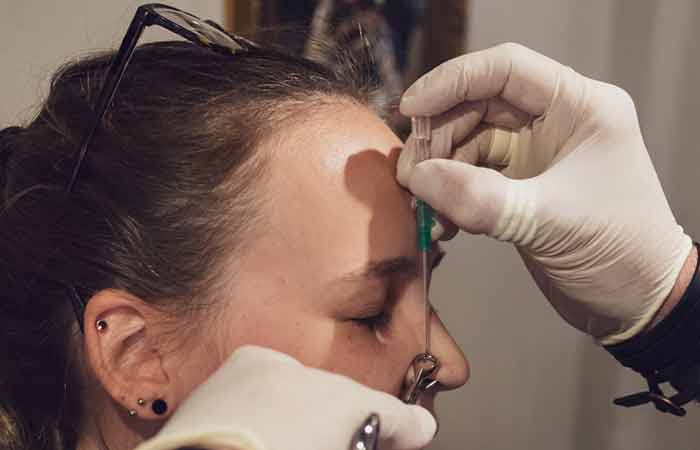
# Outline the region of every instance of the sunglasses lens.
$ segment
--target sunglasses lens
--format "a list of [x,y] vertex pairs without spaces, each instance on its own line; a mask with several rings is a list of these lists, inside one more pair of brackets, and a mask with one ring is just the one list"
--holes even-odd
[[165,8],[158,8],[157,11],[159,15],[179,26],[195,34],[202,44],[209,45],[214,44],[218,46],[228,48],[233,51],[244,50],[244,47],[230,36],[199,18],[184,12]]

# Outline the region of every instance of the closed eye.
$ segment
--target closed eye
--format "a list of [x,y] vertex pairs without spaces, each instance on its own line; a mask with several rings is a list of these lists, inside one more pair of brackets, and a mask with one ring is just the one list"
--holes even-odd
[[392,319],[392,312],[396,299],[396,294],[393,287],[389,285],[384,293],[382,301],[373,307],[368,309],[365,313],[359,315],[359,317],[353,318],[352,321],[368,328],[373,331],[380,330],[388,326]]
[[390,311],[384,309],[376,314],[371,316],[359,318],[351,319],[356,323],[364,326],[372,330],[380,329],[388,325],[391,320],[392,316]]

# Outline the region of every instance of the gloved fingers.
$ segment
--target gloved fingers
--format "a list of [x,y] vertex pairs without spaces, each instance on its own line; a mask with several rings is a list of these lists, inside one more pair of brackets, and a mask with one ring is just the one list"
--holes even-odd
[[450,158],[453,152],[454,146],[465,139],[478,125],[487,111],[487,102],[466,102],[457,105],[446,112],[431,118],[431,141],[430,158]]
[[[518,150],[520,128],[528,123],[530,116],[526,115],[506,106],[504,102],[493,99],[494,108],[488,107],[482,122],[476,121],[477,104],[468,102],[464,108],[455,108],[433,120],[436,125],[433,135],[431,150],[431,158],[450,158],[471,164],[500,169],[507,167],[513,156]],[[409,175],[417,163],[415,139],[410,135],[397,162],[397,178],[400,184],[407,187]],[[461,110],[467,112],[464,116],[456,118],[453,114]],[[488,125],[489,122],[502,124],[498,126]]]
[[[499,98],[492,98],[487,101],[471,102],[466,102],[458,105],[446,112],[431,118],[431,158],[448,158],[452,155],[457,144],[466,140],[474,131],[477,126],[484,123],[495,125],[500,128],[509,129],[518,129],[526,125],[531,120],[529,115],[513,107],[506,102]],[[408,145],[407,150],[414,151],[413,145]],[[412,154],[406,161],[413,161],[414,157]],[[410,135],[408,141],[413,142],[414,138]]]
[[486,165],[494,133],[494,128],[484,123],[482,123],[474,129],[472,133],[463,141],[455,147],[452,159],[458,161],[473,165]]
[[435,223],[431,229],[431,237],[432,241],[446,241],[450,240],[456,236],[459,230],[459,228],[446,217],[441,214],[436,212],[435,215]]
[[431,140],[431,158],[449,158],[458,144],[468,138],[478,126],[487,123],[505,129],[518,129],[529,123],[530,116],[499,98],[493,98],[486,101],[472,102],[464,102],[452,108],[446,112],[431,118],[432,133]]
[[417,154],[416,142],[414,137],[410,135],[404,144],[404,146],[399,155],[397,162],[397,167],[396,176],[398,183],[407,188],[410,174],[414,167],[419,162],[416,156]]
[[[453,152],[453,147],[459,142],[465,139],[480,122],[486,110],[486,102],[467,102],[456,106],[449,111],[431,119],[431,158],[450,158]],[[415,144],[415,138],[411,134],[406,141],[397,163],[397,179],[404,187],[408,182],[407,178],[411,170],[419,161],[416,157],[417,150]]]
[[417,196],[424,200],[461,229],[474,234],[493,234],[502,214],[510,185],[508,179],[496,171],[456,161],[435,159],[420,163],[411,172],[408,184],[409,189]]
[[488,167],[500,171],[508,167],[516,154],[521,148],[520,130],[514,130],[507,128],[496,127],[482,123],[476,128],[468,138],[456,147],[452,159],[474,165]]
[[506,43],[484,50],[457,57],[442,64],[417,80],[403,95],[400,105],[400,112],[406,116],[433,116],[444,112],[466,101],[476,101],[499,97],[516,108],[530,115],[539,116],[547,110],[553,97],[557,85],[558,75],[563,66],[556,61],[518,44]]
[[398,450],[416,450],[425,448],[434,438],[437,431],[437,422],[431,413],[426,409],[418,405],[408,405],[392,396],[382,403],[377,403],[378,408],[375,412],[380,416],[380,443],[379,448],[388,448]]
[[486,100],[486,112],[482,118],[482,122],[502,128],[513,129],[518,129],[524,126],[530,122],[532,116],[499,97],[495,97]]
[[289,355],[269,348],[251,345],[246,345],[238,348],[229,356],[220,369],[230,365],[244,367],[257,367],[261,369],[268,367],[290,366],[291,367],[303,367],[302,363]]

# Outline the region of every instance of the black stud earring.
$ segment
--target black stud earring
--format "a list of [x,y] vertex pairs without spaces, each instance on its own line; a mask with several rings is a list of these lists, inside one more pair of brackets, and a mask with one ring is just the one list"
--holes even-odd
[[159,415],[163,415],[167,411],[168,407],[167,403],[162,399],[157,399],[153,401],[152,405],[152,409],[155,414]]
[[108,327],[108,325],[106,321],[104,320],[98,320],[96,323],[96,327],[97,331],[101,332],[105,331]]

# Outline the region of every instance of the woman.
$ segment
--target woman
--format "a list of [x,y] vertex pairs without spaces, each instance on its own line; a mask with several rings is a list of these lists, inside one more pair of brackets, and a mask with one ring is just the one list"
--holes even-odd
[[[7,129],[0,134],[2,213],[0,220],[0,338],[2,371],[0,375],[0,422],[7,447],[25,449],[129,449],[156,433],[189,394],[212,374],[235,349],[251,344],[285,352],[308,366],[342,374],[375,389],[399,396],[405,388],[406,367],[423,348],[421,283],[416,268],[415,230],[410,195],[393,180],[400,142],[372,108],[372,91],[355,65],[332,71],[311,62],[262,48],[233,56],[214,53],[190,44],[173,42],[143,45],[135,53],[113,103],[94,139],[72,193],[63,192],[82,134],[111,61],[111,54],[68,64],[55,75],[48,96],[36,118],[24,127]],[[454,389],[466,381],[468,370],[464,357],[437,318],[433,318],[432,351],[441,361],[438,390]],[[73,293],[87,304],[76,321],[71,300]],[[431,410],[436,390],[420,402]],[[437,265],[441,256],[435,248],[431,263]]]

